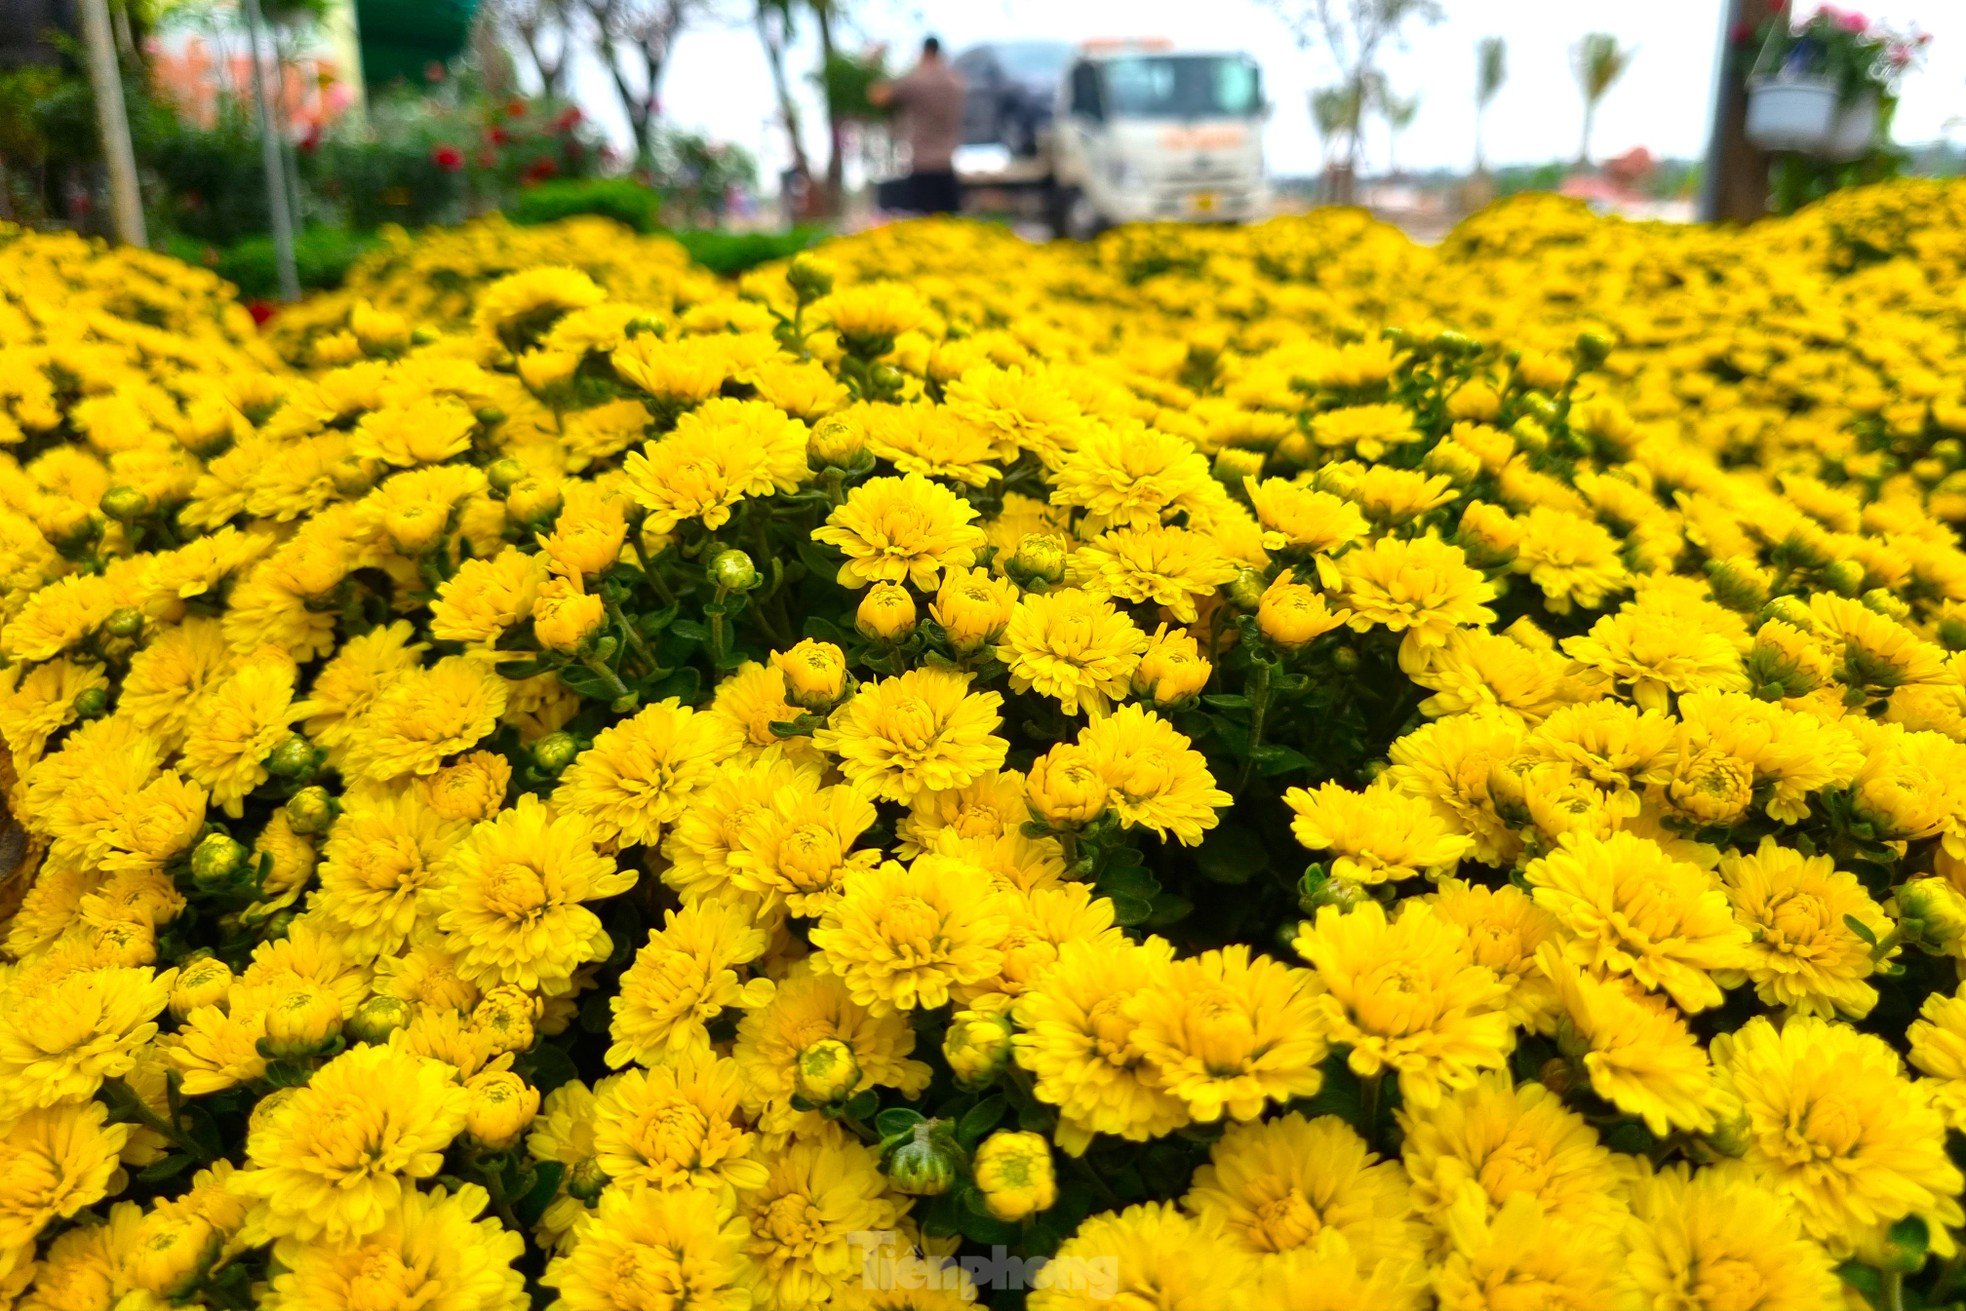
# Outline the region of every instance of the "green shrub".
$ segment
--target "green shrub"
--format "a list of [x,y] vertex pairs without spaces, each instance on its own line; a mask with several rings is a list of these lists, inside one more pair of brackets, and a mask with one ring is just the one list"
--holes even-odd
[[537,225],[583,215],[596,215],[610,218],[644,235],[657,229],[660,197],[654,190],[629,178],[597,178],[583,180],[546,182],[521,191],[504,206],[507,215],[515,224]]
[[[235,285],[244,299],[268,299],[279,292],[277,266],[272,238],[262,235],[251,236],[229,246],[217,247],[184,235],[171,235],[160,244],[165,251],[181,259],[208,267]],[[355,260],[379,243],[375,233],[342,228],[318,226],[305,229],[297,235],[295,245],[296,270],[303,291],[330,290],[341,286]]]
[[827,235],[823,229],[811,226],[798,226],[784,232],[731,232],[707,229],[674,231],[669,234],[682,244],[698,264],[721,276],[734,276],[762,264],[799,253]]

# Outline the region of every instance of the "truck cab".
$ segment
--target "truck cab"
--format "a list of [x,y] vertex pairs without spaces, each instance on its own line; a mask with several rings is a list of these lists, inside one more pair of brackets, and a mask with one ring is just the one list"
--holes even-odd
[[1267,111],[1258,64],[1246,54],[1186,52],[1151,43],[1131,42],[1083,47],[1063,77],[1053,127],[1053,226],[1063,235],[1086,237],[1111,224],[1147,221],[1247,221],[1265,216],[1271,199],[1260,137]]

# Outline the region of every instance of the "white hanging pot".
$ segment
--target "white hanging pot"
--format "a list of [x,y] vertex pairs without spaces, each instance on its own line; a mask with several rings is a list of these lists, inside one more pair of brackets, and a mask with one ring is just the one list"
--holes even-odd
[[1768,151],[1791,151],[1837,161],[1849,161],[1864,155],[1877,127],[1878,105],[1875,95],[1868,92],[1847,103],[1841,103],[1837,87],[1827,80],[1799,79],[1751,83],[1745,131],[1749,141]]

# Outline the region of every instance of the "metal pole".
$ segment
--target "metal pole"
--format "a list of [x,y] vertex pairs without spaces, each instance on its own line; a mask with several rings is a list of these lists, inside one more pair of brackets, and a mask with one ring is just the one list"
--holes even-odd
[[259,0],[243,0],[242,8],[246,21],[251,49],[253,83],[276,261],[282,300],[296,301],[300,294],[294,250],[294,227],[285,177],[284,161],[275,125],[261,57],[263,24]]
[[148,245],[119,66],[116,57],[107,0],[82,0],[81,13],[93,94],[107,170],[116,235],[123,244],[138,246]]

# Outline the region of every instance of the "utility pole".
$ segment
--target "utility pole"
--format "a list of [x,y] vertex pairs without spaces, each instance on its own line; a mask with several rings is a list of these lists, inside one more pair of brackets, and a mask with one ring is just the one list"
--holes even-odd
[[107,0],[82,0],[80,8],[93,95],[108,177],[113,218],[118,241],[131,246],[147,246],[147,238],[124,97]]
[[300,294],[294,250],[294,223],[290,205],[283,158],[261,58],[263,22],[259,0],[243,0],[242,8],[246,21],[251,52],[252,75],[272,231],[281,298],[290,302],[298,299]]
[[1751,222],[1767,213],[1771,157],[1744,136],[1748,96],[1746,83],[1756,52],[1743,35],[1758,30],[1762,22],[1782,12],[1779,0],[1725,0],[1721,6],[1720,46],[1713,99],[1713,115],[1700,198],[1700,220],[1708,222]]

